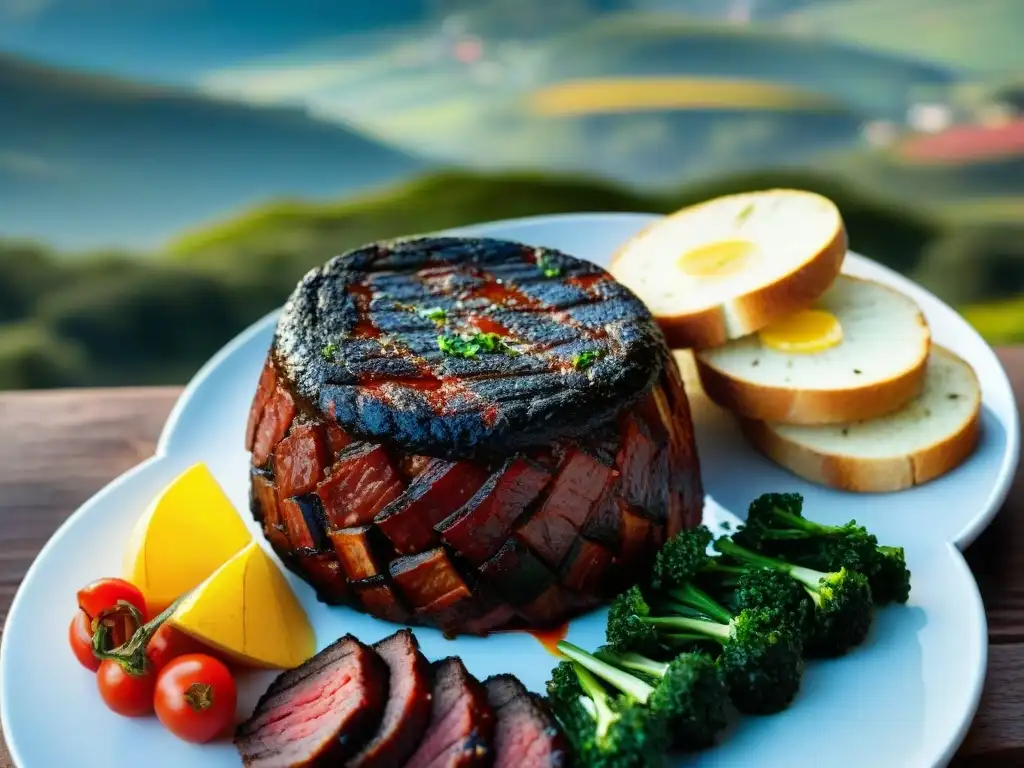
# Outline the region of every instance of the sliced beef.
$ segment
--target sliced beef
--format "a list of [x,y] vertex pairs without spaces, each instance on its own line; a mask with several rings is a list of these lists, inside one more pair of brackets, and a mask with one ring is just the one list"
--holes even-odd
[[421,742],[429,721],[431,705],[431,680],[429,664],[420,651],[414,635],[408,630],[403,629],[375,644],[373,648],[389,668],[389,693],[380,724],[375,734],[361,751],[346,764],[351,768],[387,768],[404,765]]
[[437,527],[443,541],[472,562],[479,564],[493,555],[507,539],[515,522],[538,497],[551,478],[550,473],[537,464],[522,456],[510,460],[484,484],[459,512],[440,523]]
[[343,450],[326,476],[317,486],[317,492],[321,499],[329,521],[336,529],[370,523],[379,512],[400,495],[404,487],[401,477],[394,468],[383,446],[364,443],[353,443]]
[[513,625],[563,622],[643,577],[659,544],[668,536],[700,522],[703,494],[688,402],[679,374],[655,321],[635,296],[599,267],[553,250],[504,241],[442,237],[372,244],[333,259],[304,277],[283,311],[250,409],[245,438],[252,455],[250,505],[281,561],[315,587],[320,600],[352,605],[382,619],[434,626],[448,634],[483,633]]
[[527,690],[517,678],[511,675],[503,674],[488,678],[484,683],[489,703],[495,712],[494,759],[493,768],[568,768],[571,758],[569,747],[554,718],[543,699]]
[[388,505],[373,522],[389,538],[397,552],[407,554],[420,552],[434,545],[439,540],[433,528],[455,510],[459,508],[475,494],[488,479],[488,473],[482,468],[470,463],[433,460],[422,472],[415,477],[403,494]]
[[234,741],[244,765],[254,768],[298,768],[302,766],[335,766],[351,756],[365,744],[380,722],[389,690],[388,667],[374,651],[347,634],[300,666],[279,675],[260,699],[251,717],[237,728]]
[[489,766],[493,760],[492,743],[494,731],[494,715],[483,686],[468,672],[460,659],[452,657],[434,664],[430,719],[426,734],[415,752],[406,763],[406,768],[466,768],[470,766]]

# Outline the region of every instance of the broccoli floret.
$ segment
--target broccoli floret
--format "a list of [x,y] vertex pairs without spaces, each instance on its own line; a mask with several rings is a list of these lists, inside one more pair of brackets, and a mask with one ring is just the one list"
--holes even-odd
[[605,651],[596,655],[623,669],[638,672],[657,680],[654,691],[648,701],[648,706],[668,722],[673,746],[687,750],[698,750],[713,745],[717,734],[727,726],[726,706],[728,694],[714,660],[706,653],[682,653],[670,662],[660,662],[633,652],[618,654]]
[[808,649],[818,656],[839,656],[863,642],[870,628],[873,616],[873,601],[867,577],[844,567],[834,572],[824,572],[769,557],[746,549],[730,539],[722,538],[715,542],[715,548],[723,554],[757,568],[773,569],[787,574],[805,588],[814,603],[814,628]]
[[730,602],[735,610],[762,610],[770,614],[779,626],[788,626],[799,634],[804,641],[810,641],[814,629],[813,612],[813,604],[807,591],[797,582],[786,574],[776,570],[759,568],[746,570],[735,580]]
[[653,653],[659,645],[658,633],[655,628],[641,620],[650,615],[650,609],[639,588],[634,586],[617,597],[610,605],[606,628],[606,639],[610,647],[617,651],[634,650],[644,653]]
[[[557,646],[560,652],[604,682],[619,690],[627,699],[646,706],[649,713],[647,728],[652,734],[650,739],[657,739],[660,732],[666,741],[688,749],[700,749],[713,743],[715,735],[725,726],[725,702],[729,699],[713,659],[703,654],[682,654],[669,663],[662,663],[634,653],[616,654],[606,647],[592,654],[564,640]],[[634,672],[653,679],[651,684]]]
[[911,589],[911,573],[906,565],[904,549],[902,547],[884,546],[879,545],[876,550],[879,556],[876,562],[877,568],[873,574],[869,575],[873,597],[877,603],[882,604],[889,602],[904,603],[908,601]]
[[666,542],[656,556],[652,577],[652,586],[657,589],[677,587],[693,579],[707,564],[710,558],[708,550],[714,538],[710,530],[704,525],[678,533]]
[[662,765],[664,751],[668,744],[668,734],[662,719],[652,716],[649,709],[632,697],[612,697],[593,674],[580,664],[562,661],[555,669],[547,685],[549,702],[553,711],[561,723],[579,764],[601,768],[644,768]]
[[749,506],[747,523],[732,537],[735,542],[744,547],[818,570],[837,571],[843,567],[862,573],[868,577],[875,603],[906,602],[910,592],[910,573],[907,569],[902,549],[879,545],[876,537],[854,521],[836,527],[809,520],[802,515],[803,498],[798,494],[763,494]]
[[[765,611],[744,610],[735,615],[690,582],[669,592],[672,599],[659,601],[659,607],[667,609],[664,616],[637,615],[635,620],[656,628],[660,643],[671,646],[676,644],[691,645],[698,638],[715,643],[721,650],[718,664],[732,700],[741,711],[754,714],[767,714],[783,710],[792,700],[798,691],[803,669],[801,637],[792,628],[779,624],[773,615]],[[609,626],[609,638],[616,632],[616,628]],[[629,639],[623,634],[616,638],[625,641]],[[671,610],[677,603],[682,610]],[[621,642],[620,649],[629,642]]]

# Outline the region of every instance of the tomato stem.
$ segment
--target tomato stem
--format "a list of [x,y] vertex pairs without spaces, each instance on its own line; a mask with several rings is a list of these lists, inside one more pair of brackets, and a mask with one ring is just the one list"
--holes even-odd
[[126,601],[119,601],[119,605],[130,613],[138,624],[138,628],[126,642],[110,650],[106,650],[109,627],[103,620],[97,621],[93,638],[93,655],[102,660],[112,660],[118,663],[127,674],[134,676],[142,676],[148,671],[149,663],[146,651],[149,642],[160,627],[174,612],[187,595],[181,597],[148,623],[142,623],[142,615],[135,607]]
[[213,705],[213,689],[211,685],[197,682],[190,685],[184,694],[186,701],[193,711],[198,712],[208,708]]

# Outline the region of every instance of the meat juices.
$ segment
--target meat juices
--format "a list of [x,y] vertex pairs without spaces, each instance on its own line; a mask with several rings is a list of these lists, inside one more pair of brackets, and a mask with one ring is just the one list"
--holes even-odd
[[245,442],[252,455],[251,509],[283,563],[315,587],[321,601],[350,605],[385,620],[435,626],[450,634],[483,634],[500,628],[552,626],[595,606],[641,577],[661,541],[700,522],[703,495],[689,407],[678,371],[655,321],[636,297],[597,266],[557,252],[506,241],[446,237],[373,244],[335,258],[303,278],[284,308],[250,411]]

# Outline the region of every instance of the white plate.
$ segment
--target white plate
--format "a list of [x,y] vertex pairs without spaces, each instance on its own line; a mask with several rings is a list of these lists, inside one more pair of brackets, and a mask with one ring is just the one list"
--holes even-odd
[[[984,386],[984,438],[978,451],[962,468],[935,483],[894,495],[862,496],[824,491],[797,480],[752,453],[718,412],[699,395],[693,397],[697,435],[707,492],[737,512],[764,490],[799,490],[805,494],[811,515],[826,520],[860,519],[888,541],[904,545],[915,577],[910,605],[882,610],[868,642],[846,659],[809,665],[800,697],[786,713],[766,718],[744,718],[718,747],[680,765],[842,768],[865,765],[923,767],[946,765],[962,739],[977,706],[986,664],[986,623],[977,588],[957,548],[971,541],[994,516],[1008,489],[1018,456],[1018,418],[1009,382],[992,352],[967,324],[935,298],[888,270],[851,254],[846,271],[887,282],[915,298],[927,315],[936,340],[963,355],[977,370]],[[99,701],[93,680],[67,651],[66,636],[76,588],[92,579],[118,572],[122,546],[137,516],[166,483],[194,461],[206,461],[258,536],[247,510],[247,460],[241,440],[249,404],[277,317],[273,314],[254,325],[212,359],[187,388],[168,421],[155,456],[119,478],[81,507],[56,533],[33,564],[14,599],[0,646],[0,719],[12,756],[20,768],[105,765],[112,755],[136,755],[150,768],[226,768],[240,764],[230,744],[196,747],[175,740],[152,719],[129,721],[109,713]],[[556,247],[603,264],[616,245],[653,219],[637,215],[548,216],[460,230]],[[434,630],[415,629],[430,659],[458,653],[477,676],[510,671],[539,692],[554,661],[530,636],[519,633],[448,641]],[[391,632],[394,627],[347,609],[320,606],[307,586],[288,574],[316,629],[319,648],[348,631],[369,643]],[[569,639],[591,649],[603,641],[603,610],[573,621]],[[243,680],[240,711],[250,708],[269,678],[265,673]],[[711,502],[709,521],[725,513]]]

